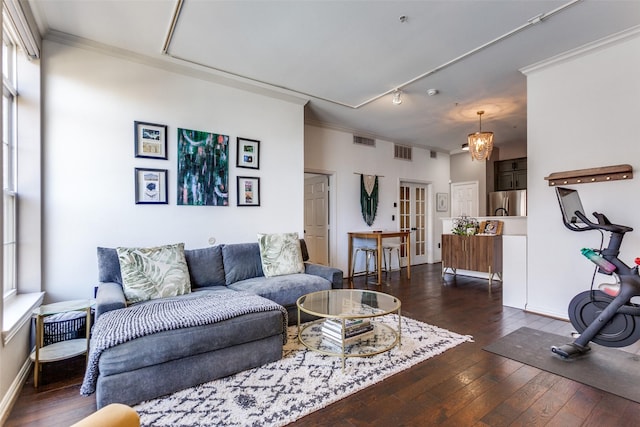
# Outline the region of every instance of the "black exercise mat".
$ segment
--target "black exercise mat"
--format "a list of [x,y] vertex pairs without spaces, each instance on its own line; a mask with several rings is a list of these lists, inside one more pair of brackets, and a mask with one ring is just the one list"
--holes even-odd
[[573,341],[570,337],[558,335],[523,327],[485,347],[485,350],[564,377],[625,398],[640,403],[640,356],[617,349],[609,348],[590,343],[591,351],[585,355],[575,359],[565,360],[552,353],[550,349],[552,345],[561,345]]

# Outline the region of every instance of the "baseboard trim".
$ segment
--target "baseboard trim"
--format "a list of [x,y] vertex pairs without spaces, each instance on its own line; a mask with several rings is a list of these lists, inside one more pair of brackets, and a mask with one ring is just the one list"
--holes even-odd
[[527,304],[524,310],[527,312],[529,312],[540,315],[566,321],[568,320],[567,312],[561,313],[563,312],[556,312],[548,309],[548,308],[532,306],[531,304]]
[[27,358],[10,387],[0,403],[0,425],[4,425],[9,416],[14,404],[18,397],[28,377],[32,363],[30,357]]

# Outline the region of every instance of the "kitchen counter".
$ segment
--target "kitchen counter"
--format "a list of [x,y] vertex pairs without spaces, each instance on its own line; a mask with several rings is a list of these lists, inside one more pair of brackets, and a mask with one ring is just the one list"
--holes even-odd
[[[502,235],[527,235],[527,216],[485,216],[483,217],[474,217],[480,222],[490,220],[498,220],[503,222]],[[450,234],[452,228],[453,218],[442,218],[442,232],[445,234]]]

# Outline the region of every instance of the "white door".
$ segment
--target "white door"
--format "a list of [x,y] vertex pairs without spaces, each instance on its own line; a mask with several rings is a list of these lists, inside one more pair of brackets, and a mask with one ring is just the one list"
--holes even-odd
[[[414,183],[401,182],[400,185],[400,208],[399,212],[400,220],[400,231],[411,231],[411,245],[410,249],[412,265],[417,264],[428,263],[427,250],[427,230],[428,194],[426,185]],[[406,249],[403,244],[401,250],[402,264],[406,265]]]
[[312,177],[305,177],[304,194],[304,236],[311,262],[324,265],[329,265],[329,202],[329,177],[325,175],[320,175]]
[[452,183],[451,186],[452,203],[451,210],[451,216],[454,217],[466,216],[477,217],[479,214],[479,198],[478,181],[472,182]]

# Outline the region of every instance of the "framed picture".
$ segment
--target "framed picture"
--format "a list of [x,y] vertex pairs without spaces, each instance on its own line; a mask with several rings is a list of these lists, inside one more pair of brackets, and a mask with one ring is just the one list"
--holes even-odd
[[135,168],[135,204],[168,204],[167,177],[167,170],[163,169]]
[[167,159],[167,126],[165,125],[155,124],[136,121],[134,122],[135,136],[135,157],[146,158]]
[[260,206],[260,178],[254,177],[249,177],[237,176],[237,202],[238,206]]
[[449,203],[448,198],[449,197],[448,193],[436,193],[436,211],[440,212],[444,212],[448,211],[449,207]]
[[242,168],[259,169],[259,153],[260,142],[261,141],[237,137],[237,159],[236,166]]
[[177,187],[177,205],[206,206],[229,206],[228,186],[229,174],[228,158],[229,154],[229,136],[202,131],[178,128],[177,139],[178,150]]
[[503,227],[503,221],[495,220],[489,220],[480,222],[479,232],[480,234],[495,235],[501,235]]

